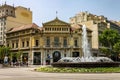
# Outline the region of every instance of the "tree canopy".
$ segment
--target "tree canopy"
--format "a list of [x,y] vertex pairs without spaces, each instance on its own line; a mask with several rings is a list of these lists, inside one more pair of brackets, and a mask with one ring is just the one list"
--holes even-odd
[[117,55],[115,53],[119,54],[120,52],[120,33],[119,35],[118,31],[110,29],[107,29],[103,31],[101,35],[100,33],[99,40],[99,41],[102,45],[102,48],[100,50],[101,52],[106,54],[109,55],[107,54],[112,55]]
[[114,44],[115,44],[119,41],[120,37],[119,33],[115,30],[109,29],[105,29],[101,35],[100,34],[99,39],[103,46],[107,47],[111,47],[112,48]]
[[120,53],[120,41],[116,43],[113,47],[115,52]]

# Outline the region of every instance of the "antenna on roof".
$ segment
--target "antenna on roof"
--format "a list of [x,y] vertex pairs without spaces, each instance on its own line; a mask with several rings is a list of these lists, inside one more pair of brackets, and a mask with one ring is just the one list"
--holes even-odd
[[13,6],[14,8],[14,4],[13,2]]
[[56,10],[56,19],[58,15],[57,16],[58,12]]
[[6,6],[6,2],[5,0],[5,4]]

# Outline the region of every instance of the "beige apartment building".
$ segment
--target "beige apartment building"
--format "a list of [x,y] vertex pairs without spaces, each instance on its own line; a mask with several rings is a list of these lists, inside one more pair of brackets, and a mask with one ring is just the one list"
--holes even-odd
[[103,16],[99,16],[86,12],[81,12],[75,15],[75,16],[70,18],[70,24],[73,25],[79,24],[82,25],[86,25],[87,28],[91,30],[92,30],[92,52],[95,56],[100,55],[99,49],[101,46],[99,41],[99,37],[98,37],[101,32],[107,28],[110,28],[116,30],[120,32],[120,27],[116,24],[109,20],[105,17]]
[[15,7],[10,5],[7,5],[5,2],[5,4],[0,6],[0,45],[6,45],[6,31],[14,27],[21,26],[23,25],[32,23],[32,10],[31,12],[29,8],[25,8],[20,6]]

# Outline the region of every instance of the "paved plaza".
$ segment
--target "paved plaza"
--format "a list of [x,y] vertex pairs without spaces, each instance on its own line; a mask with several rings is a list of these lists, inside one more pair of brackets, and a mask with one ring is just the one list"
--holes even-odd
[[95,74],[96,73],[87,74],[89,73],[85,74],[87,73],[51,73],[37,72],[33,71],[35,67],[27,67],[29,68],[24,67],[22,68],[0,68],[0,80],[120,80],[120,73],[102,73],[104,74],[99,73]]

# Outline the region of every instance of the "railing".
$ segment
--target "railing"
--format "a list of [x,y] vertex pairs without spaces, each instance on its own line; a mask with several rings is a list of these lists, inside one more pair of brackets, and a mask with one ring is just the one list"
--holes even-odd
[[61,45],[53,45],[53,47],[61,47]]
[[65,45],[62,46],[65,48],[67,48],[71,46]]
[[40,46],[33,46],[32,49],[38,49],[43,48],[43,47],[39,45]]
[[52,47],[49,45],[45,45],[45,47]]
[[30,49],[30,47],[22,47],[19,49]]
[[79,46],[77,45],[75,46],[72,47],[74,48],[79,48]]
[[39,46],[33,46],[33,48],[39,48]]
[[70,45],[44,45],[46,46],[42,46],[45,48],[70,48]]
[[9,50],[18,50],[18,48],[12,48]]

